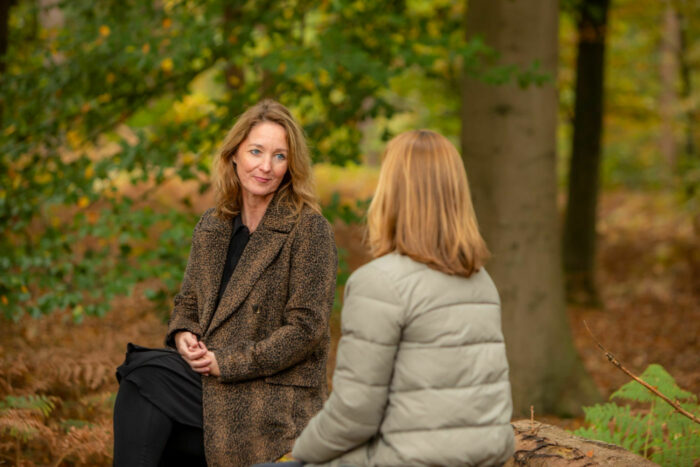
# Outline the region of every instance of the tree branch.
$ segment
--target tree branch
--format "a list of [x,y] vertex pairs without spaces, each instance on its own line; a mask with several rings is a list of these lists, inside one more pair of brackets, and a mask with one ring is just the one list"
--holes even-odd
[[620,361],[599,342],[593,334],[585,320],[583,320],[583,323],[589,333],[596,344],[604,353],[608,360],[612,364],[653,393],[661,398],[675,409],[679,413],[687,417],[697,424],[700,424],[700,420],[698,417],[684,409],[677,401],[673,401],[655,388],[640,378],[635,375],[622,365]]

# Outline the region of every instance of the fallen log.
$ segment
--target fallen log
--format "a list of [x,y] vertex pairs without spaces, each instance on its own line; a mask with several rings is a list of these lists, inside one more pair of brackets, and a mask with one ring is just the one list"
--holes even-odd
[[512,423],[515,434],[515,452],[512,458],[508,460],[504,467],[518,467],[522,466],[535,467],[544,466],[551,467],[564,466],[569,467],[600,466],[633,467],[655,466],[656,464],[619,446],[599,441],[591,440],[578,437],[558,427],[529,420],[520,420]]

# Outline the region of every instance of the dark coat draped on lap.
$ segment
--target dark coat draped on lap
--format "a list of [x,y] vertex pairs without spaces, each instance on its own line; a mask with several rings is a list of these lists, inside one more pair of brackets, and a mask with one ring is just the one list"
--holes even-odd
[[197,335],[216,356],[222,376],[202,378],[204,438],[207,461],[210,466],[242,466],[276,459],[291,450],[294,441],[312,416],[321,408],[326,395],[326,363],[329,345],[329,317],[334,298],[337,263],[335,243],[330,225],[321,215],[306,207],[298,218],[290,217],[292,209],[274,197],[256,230],[252,233],[217,307],[216,302],[231,233],[232,221],[215,217],[213,208],[205,212],[195,228],[186,272],[169,322],[166,343],[172,347],[176,331],[187,330]]

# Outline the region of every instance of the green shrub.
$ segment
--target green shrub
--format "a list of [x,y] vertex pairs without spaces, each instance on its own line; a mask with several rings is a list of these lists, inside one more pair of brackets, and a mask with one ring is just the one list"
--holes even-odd
[[[649,391],[636,381],[630,381],[610,396],[611,402],[584,408],[588,427],[576,430],[575,434],[582,437],[599,440],[615,444],[646,457],[659,464],[671,466],[692,466],[696,460],[700,458],[700,426],[681,414],[660,398]],[[695,414],[700,413],[700,408],[694,395],[679,388],[671,375],[667,373],[661,365],[651,364],[640,377],[668,397],[679,401],[684,409]],[[628,401],[625,405],[619,405],[612,400]],[[630,401],[635,402],[634,409],[629,405]]]

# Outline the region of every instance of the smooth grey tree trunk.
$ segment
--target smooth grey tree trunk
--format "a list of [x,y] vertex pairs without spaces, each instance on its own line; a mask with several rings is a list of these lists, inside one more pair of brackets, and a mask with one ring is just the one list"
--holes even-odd
[[[537,413],[577,414],[581,412],[581,406],[598,400],[599,395],[574,348],[565,306],[560,241],[559,217],[556,204],[555,141],[557,110],[557,95],[555,82],[523,89],[514,83],[495,87],[465,76],[462,97],[462,149],[480,226],[493,256],[487,267],[500,291],[503,313],[503,324],[510,366],[515,415],[529,414],[531,404]],[[502,62],[528,66],[537,60],[545,71],[556,78],[559,4],[554,0],[532,2],[524,0],[473,0],[468,3],[466,22],[467,37],[482,36],[487,44],[501,53]]]

